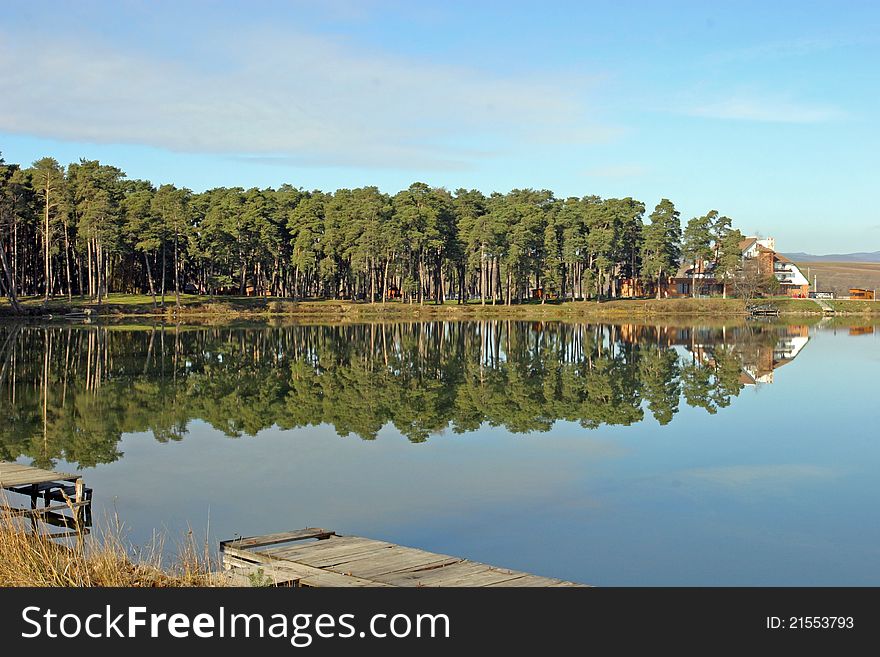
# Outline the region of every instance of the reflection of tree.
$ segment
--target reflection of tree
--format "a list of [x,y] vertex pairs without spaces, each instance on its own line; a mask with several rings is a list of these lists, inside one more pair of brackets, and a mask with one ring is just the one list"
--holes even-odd
[[191,419],[200,419],[231,437],[251,435],[274,425],[285,428],[330,424],[340,434],[372,439],[389,422],[413,442],[420,442],[450,426],[456,434],[471,431],[485,423],[517,433],[548,430],[557,419],[577,422],[587,428],[638,423],[647,409],[660,424],[668,424],[678,411],[680,400],[714,414],[741,391],[743,361],[756,362],[777,342],[771,326],[725,329],[561,324],[536,325],[509,321],[478,322],[268,327],[70,327],[0,326],[0,403],[5,421],[0,426],[0,459],[27,455],[43,466],[61,458],[87,466],[119,459],[118,442],[123,433],[150,431],[158,442],[182,440]]
[[649,345],[642,352],[642,358],[640,359],[638,376],[642,383],[642,394],[647,403],[648,408],[658,422],[662,425],[667,425],[678,411],[681,394],[681,370],[677,353],[673,350]]

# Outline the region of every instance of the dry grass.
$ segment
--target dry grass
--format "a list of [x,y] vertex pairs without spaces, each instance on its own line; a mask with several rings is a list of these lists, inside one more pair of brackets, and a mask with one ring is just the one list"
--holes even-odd
[[880,263],[871,263],[845,262],[837,263],[836,262],[812,262],[796,263],[805,276],[809,273],[809,281],[813,283],[813,275],[817,276],[818,289],[822,291],[829,291],[834,292],[835,296],[848,296],[850,288],[880,289]]
[[[353,322],[431,320],[512,319],[528,321],[567,320],[638,319],[665,317],[733,317],[746,315],[745,301],[733,298],[678,298],[657,300],[652,298],[622,299],[602,301],[550,302],[543,304],[534,301],[508,306],[470,302],[462,305],[450,300],[443,304],[412,304],[395,301],[374,304],[363,302],[324,300],[295,301],[275,298],[237,297],[197,297],[189,294],[179,309],[172,304],[154,311],[148,296],[111,294],[97,316],[114,317],[163,317],[167,320],[220,322],[233,319],[245,321],[279,319],[307,322]],[[65,298],[50,302],[45,311],[61,315],[71,310],[81,310],[84,306],[76,299],[70,305]],[[812,302],[789,307],[782,298],[781,311],[797,314],[821,314],[821,309]],[[880,263],[843,264],[848,271],[856,268],[877,273],[876,286],[880,290]],[[874,279],[850,273],[846,285],[858,283],[862,286],[872,286]],[[880,314],[880,306],[861,306],[845,312]],[[36,313],[41,307],[36,300],[28,300],[25,306]],[[0,317],[10,311],[0,300]],[[821,273],[820,288],[824,290]]]
[[156,541],[146,550],[139,551],[125,544],[121,527],[117,522],[99,532],[88,535],[79,544],[74,540],[67,544],[38,529],[34,530],[29,520],[12,516],[8,510],[0,511],[0,587],[183,587],[216,585],[217,581],[211,571],[207,550],[198,548],[191,534],[184,540],[171,564],[165,565],[162,558],[163,546],[161,541]]

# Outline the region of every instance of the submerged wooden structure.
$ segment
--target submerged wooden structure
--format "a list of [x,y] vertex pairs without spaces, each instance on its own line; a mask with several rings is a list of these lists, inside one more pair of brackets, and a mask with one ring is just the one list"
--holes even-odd
[[224,541],[220,543],[222,560],[226,571],[223,576],[229,585],[250,586],[259,585],[309,587],[576,587],[585,585],[508,569],[368,538],[337,535],[334,531],[317,528],[307,528],[289,532]]
[[[40,521],[50,525],[81,531],[91,525],[91,510],[92,490],[84,485],[82,477],[78,475],[58,472],[11,462],[0,461],[0,489],[2,493],[0,500],[0,511],[13,516],[30,518],[34,523]],[[8,493],[29,497],[30,506],[20,507],[9,504],[12,499]]]

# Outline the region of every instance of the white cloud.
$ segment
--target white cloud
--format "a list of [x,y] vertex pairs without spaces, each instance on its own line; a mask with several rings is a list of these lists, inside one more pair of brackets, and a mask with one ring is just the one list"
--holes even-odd
[[734,96],[704,103],[697,103],[684,109],[684,113],[693,116],[718,119],[805,124],[825,122],[843,118],[846,114],[838,108],[830,105],[797,102],[784,99],[765,98],[761,99],[745,96]]
[[558,141],[599,141],[617,133],[587,116],[583,95],[593,82],[588,79],[508,79],[474,69],[411,60],[356,48],[340,40],[303,34],[273,33],[237,35],[235,40],[194,37],[189,59],[162,58],[160,46],[148,54],[83,40],[37,40],[30,33],[0,34],[0,131],[74,141],[142,144],[180,152],[219,153],[319,165],[349,165],[403,168],[460,169],[505,150],[510,142],[527,143],[554,136]]

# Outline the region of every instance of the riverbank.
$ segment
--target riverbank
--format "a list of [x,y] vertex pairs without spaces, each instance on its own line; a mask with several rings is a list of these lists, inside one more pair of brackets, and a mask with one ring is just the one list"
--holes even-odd
[[182,546],[172,564],[165,565],[161,557],[161,546],[157,546],[136,560],[132,556],[132,551],[126,549],[118,531],[109,530],[98,534],[93,533],[85,537],[83,547],[64,545],[45,534],[31,532],[29,521],[14,518],[6,512],[0,512],[0,587],[148,587],[153,588],[211,586],[219,584],[219,579],[212,575],[206,565],[207,561],[191,541]]
[[[29,316],[42,317],[60,315],[115,317],[164,317],[190,318],[201,316],[213,318],[278,316],[330,321],[373,320],[506,318],[528,320],[574,319],[618,319],[687,316],[709,316],[730,317],[747,315],[746,302],[739,299],[706,298],[654,299],[617,299],[598,303],[594,301],[532,302],[511,305],[449,302],[442,304],[410,304],[397,301],[378,303],[326,300],[295,301],[272,298],[238,297],[211,297],[182,294],[180,307],[176,306],[173,298],[166,299],[166,305],[154,307],[150,295],[111,294],[99,305],[86,299],[54,299],[44,303],[42,298],[23,299],[22,305]],[[823,309],[810,299],[773,298],[761,302],[776,305],[782,315],[809,316],[823,316]],[[832,300],[827,302],[837,315],[880,316],[880,303],[865,301]],[[5,300],[0,306],[0,315],[8,316],[12,314],[10,305]]]

